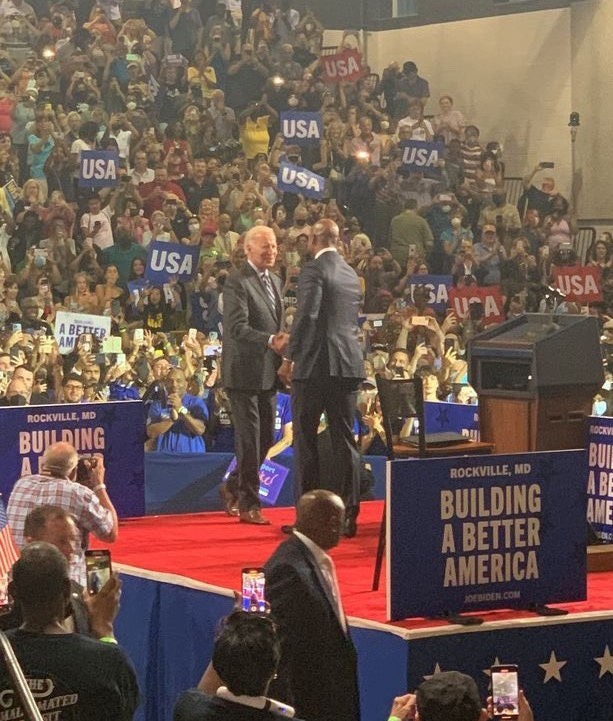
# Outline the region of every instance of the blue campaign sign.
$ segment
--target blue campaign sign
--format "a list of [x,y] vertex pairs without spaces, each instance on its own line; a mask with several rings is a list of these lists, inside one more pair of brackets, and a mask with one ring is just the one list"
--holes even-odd
[[112,187],[117,185],[119,181],[119,157],[117,152],[112,151],[82,150],[80,158],[80,170],[78,183],[80,187]]
[[586,456],[582,450],[509,455],[465,456],[441,459],[395,461],[391,463],[387,489],[389,530],[387,535],[388,589],[388,616],[392,621],[413,616],[425,616],[499,608],[526,608],[530,605],[582,600],[586,599]]
[[405,291],[405,298],[413,302],[413,295],[416,287],[425,287],[429,294],[428,299],[428,306],[439,312],[443,311],[448,307],[449,290],[453,285],[453,279],[451,275],[411,275],[408,279]]
[[286,141],[300,145],[305,144],[305,145],[319,143],[323,137],[323,121],[321,112],[307,112],[285,111],[281,113],[281,131],[283,136]]
[[589,417],[588,453],[588,473],[587,490],[588,496],[587,519],[596,533],[602,540],[613,541],[613,418],[605,417]]
[[322,177],[304,168],[290,164],[285,162],[281,162],[278,177],[278,187],[285,192],[300,194],[317,199],[321,199],[324,195],[325,179]]
[[[261,465],[259,471],[260,484],[258,494],[261,500],[270,505],[275,505],[289,472],[288,468],[267,459]],[[227,481],[230,475],[237,468],[237,459],[234,457],[223,475],[223,481]]]
[[427,433],[450,432],[460,433],[476,440],[479,440],[479,425],[478,406],[456,403],[424,401],[425,429]]
[[39,464],[46,447],[62,440],[71,443],[82,456],[100,453],[104,456],[105,480],[111,498],[120,517],[143,516],[145,511],[144,468],[144,450],[145,428],[143,405],[140,401],[118,401],[103,403],[79,404],[62,404],[47,406],[8,407],[0,409],[0,415],[3,432],[0,436],[0,456],[3,462],[3,471],[0,478],[0,489],[5,499],[9,498],[12,487],[21,476],[39,472]]
[[422,173],[430,177],[440,177],[441,173],[441,169],[439,162],[444,159],[445,143],[413,140],[408,140],[400,143],[401,153],[401,170],[405,173]]
[[177,244],[160,241],[152,241],[149,246],[145,277],[152,285],[161,286],[172,278],[182,282],[191,280],[197,271],[200,251],[199,246]]

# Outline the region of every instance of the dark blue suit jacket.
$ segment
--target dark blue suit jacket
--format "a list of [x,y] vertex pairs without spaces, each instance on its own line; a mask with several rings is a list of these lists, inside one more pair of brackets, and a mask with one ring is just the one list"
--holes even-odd
[[336,251],[326,251],[316,259],[306,264],[300,274],[298,281],[298,308],[292,326],[291,339],[285,356],[294,361],[293,379],[302,380],[321,375],[342,378],[363,378],[363,357],[358,335],[358,317],[362,296],[359,280],[355,272]]
[[295,706],[297,715],[311,721],[359,721],[360,717],[356,651],[349,634],[344,631],[335,611],[328,587],[319,568],[305,545],[297,537],[291,537],[280,545],[265,565],[266,581],[266,595],[271,607],[271,616],[278,625],[282,646],[282,653],[277,682],[271,684],[270,695]]

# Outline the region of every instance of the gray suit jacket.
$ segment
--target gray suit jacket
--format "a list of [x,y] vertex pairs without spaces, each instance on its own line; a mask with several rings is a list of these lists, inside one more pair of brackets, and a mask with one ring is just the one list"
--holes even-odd
[[281,295],[281,281],[274,273],[270,275],[277,297],[277,312],[273,309],[268,295],[261,279],[248,262],[243,267],[230,275],[225,283],[223,293],[223,339],[222,362],[222,385],[229,389],[254,391],[269,390],[276,387],[277,379],[276,373],[281,361],[280,357],[268,347],[269,338],[281,330],[283,319],[283,307]]

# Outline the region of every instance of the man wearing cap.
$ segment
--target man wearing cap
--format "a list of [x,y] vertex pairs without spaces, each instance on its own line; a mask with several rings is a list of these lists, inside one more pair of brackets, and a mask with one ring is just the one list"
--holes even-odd
[[473,246],[473,251],[475,260],[479,266],[482,275],[481,284],[485,286],[496,285],[500,283],[501,277],[501,264],[506,258],[506,253],[504,248],[498,239],[496,228],[493,224],[485,224],[482,229],[481,241]]
[[429,82],[418,75],[418,68],[414,61],[406,61],[403,65],[402,72],[396,80],[396,91],[405,94],[411,99],[419,99],[422,105],[425,106],[430,96]]

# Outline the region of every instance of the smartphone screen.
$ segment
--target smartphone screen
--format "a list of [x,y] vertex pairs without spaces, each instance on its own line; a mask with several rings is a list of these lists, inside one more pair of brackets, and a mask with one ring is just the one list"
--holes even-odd
[[444,351],[447,352],[450,350],[455,349],[455,340],[452,338],[445,338],[444,345]]
[[196,341],[197,333],[197,329],[195,328],[190,328],[188,331],[188,338],[191,342]]
[[508,719],[513,720],[518,718],[519,708],[519,695],[518,670],[516,665],[500,665],[491,668],[492,704],[494,718],[502,720]]
[[414,325],[424,326],[428,327],[428,321],[426,317],[424,316],[412,316],[411,319],[411,324]]
[[20,323],[13,323],[12,326],[12,332],[15,333],[20,332],[22,331],[22,327]]
[[89,550],[85,551],[86,572],[87,582],[87,590],[90,595],[96,595],[110,578],[112,573],[110,550],[102,549],[100,550]]
[[138,328],[134,330],[133,337],[135,343],[142,343],[144,340],[144,329],[142,328]]
[[265,575],[262,568],[244,568],[242,571],[242,609],[246,612],[265,613],[267,609],[265,597]]

